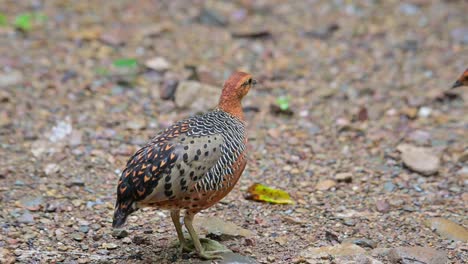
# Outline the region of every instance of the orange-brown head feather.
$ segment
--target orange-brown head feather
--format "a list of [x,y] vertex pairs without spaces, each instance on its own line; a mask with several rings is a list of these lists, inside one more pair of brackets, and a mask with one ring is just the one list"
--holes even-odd
[[462,86],[468,86],[468,67],[461,76],[457,80],[452,86],[451,88],[456,88]]
[[250,88],[254,86],[256,82],[249,73],[242,72],[235,72],[227,79],[224,85],[221,96],[219,101],[218,108],[226,112],[243,120],[243,113],[241,103],[242,98],[249,92]]

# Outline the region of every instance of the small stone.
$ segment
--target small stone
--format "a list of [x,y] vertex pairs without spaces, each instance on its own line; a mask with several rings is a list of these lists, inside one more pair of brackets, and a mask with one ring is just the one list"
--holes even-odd
[[366,253],[364,249],[354,244],[350,244],[346,243],[347,244],[339,244],[332,246],[319,247],[317,248],[311,247],[307,248],[300,253],[301,256],[312,263],[316,263],[316,259],[328,258],[330,255],[334,257],[339,256],[349,256],[362,254]]
[[146,121],[144,119],[140,118],[133,118],[133,119],[127,122],[126,127],[131,130],[140,130],[146,127]]
[[84,234],[82,233],[73,233],[72,236],[73,239],[77,241],[82,241],[84,238]]
[[378,200],[376,203],[377,212],[378,211],[382,213],[385,213],[389,211],[390,209],[390,205],[387,201],[383,200]]
[[[239,254],[230,252],[226,252],[219,255],[224,258],[220,261],[216,261],[217,263],[221,263],[242,264],[254,264],[258,263],[256,260]],[[209,260],[201,262],[201,264],[210,264],[214,262],[212,260]],[[245,253],[249,254],[248,251],[250,250],[246,249],[248,250],[244,250]]]
[[9,71],[11,72],[4,73],[0,73],[0,88],[1,88],[18,85],[23,81],[23,74],[19,71]]
[[160,95],[161,99],[166,100],[175,100],[175,93],[179,83],[178,80],[170,79],[172,80],[165,80],[161,87],[160,91]]
[[131,244],[132,243],[132,239],[129,237],[124,237],[122,240],[123,243],[126,244]]
[[335,176],[335,180],[338,182],[342,182],[351,183],[352,181],[353,176],[352,173],[345,172],[343,173],[337,173]]
[[228,20],[223,15],[212,9],[204,8],[203,8],[197,18],[198,22],[202,24],[204,24],[212,26],[217,26],[222,27],[227,26],[228,22]]
[[427,132],[422,130],[414,130],[416,131],[412,131],[408,136],[408,139],[418,144],[422,144],[421,145],[430,143],[431,137],[430,133]]
[[84,183],[83,179],[79,178],[76,178],[69,181],[65,184],[65,186],[71,188],[69,187],[77,186],[81,187],[85,186],[85,181]]
[[396,187],[395,184],[394,184],[390,181],[386,181],[388,182],[385,182],[383,187],[386,192],[392,192],[394,191]]
[[446,238],[457,241],[468,242],[468,230],[462,226],[454,222],[447,219],[436,217],[438,218],[431,218],[426,221],[426,225],[430,228],[432,229],[440,235]]
[[429,117],[432,112],[432,109],[428,107],[421,107],[418,112],[418,116],[422,118],[426,118]]
[[269,255],[268,257],[267,255],[267,261],[272,263],[276,261],[274,260],[276,260],[274,256]]
[[355,226],[356,223],[354,219],[350,218],[347,218],[343,219],[343,224],[347,226]]
[[459,161],[457,162],[464,163],[468,161],[468,150],[465,150],[458,158],[457,160]]
[[86,225],[82,225],[79,227],[79,231],[83,233],[88,233],[90,228],[88,228],[90,227]]
[[348,243],[353,244],[355,244],[361,247],[374,249],[375,248],[377,247],[377,243],[372,240],[365,238],[349,238],[342,241],[342,244]]
[[69,141],[70,146],[75,147],[81,145],[83,136],[83,133],[81,131],[73,130],[70,136]]
[[314,187],[318,190],[321,191],[325,191],[330,189],[336,186],[336,182],[332,180],[325,180],[320,182]]
[[225,221],[223,219],[216,217],[210,217],[208,218],[200,218],[200,221],[195,222],[195,226],[200,229],[200,228],[204,229],[208,231],[208,233],[214,234],[219,236],[236,237],[249,237],[253,236],[252,231],[242,228],[231,222]]
[[113,243],[104,243],[103,242],[102,247],[109,250],[117,249],[118,247],[119,246]]
[[19,202],[21,206],[22,207],[29,210],[30,211],[37,211],[40,209],[44,202],[43,201],[43,197],[41,196],[34,197],[30,196],[25,196],[27,197],[22,198]]
[[114,229],[112,232],[112,236],[119,239],[124,238],[128,236],[128,232],[124,229]]
[[17,219],[19,223],[23,223],[27,224],[34,223],[34,217],[30,212],[26,210],[21,216]]
[[425,176],[429,176],[438,172],[440,165],[440,160],[438,156],[434,155],[434,151],[432,149],[412,146],[407,144],[401,144],[396,148],[402,153],[401,156],[404,164],[411,170],[419,173]]
[[147,243],[147,241],[145,237],[139,236],[134,236],[132,240],[132,241],[135,245],[139,245]]
[[454,41],[464,44],[468,44],[468,27],[463,27],[459,28],[456,28],[451,31],[451,35]]
[[45,175],[49,176],[60,171],[60,166],[58,164],[54,163],[50,163],[48,164],[44,167],[44,171]]
[[8,264],[12,263],[16,263],[16,259],[12,253],[7,249],[2,247],[1,249],[0,247],[0,263],[8,263]]
[[444,264],[448,263],[448,259],[446,253],[441,251],[426,247],[399,247],[391,250],[388,254],[389,259],[392,263],[405,264],[421,263],[430,264]]
[[145,62],[145,66],[156,71],[165,71],[169,69],[171,65],[170,64],[165,58],[161,57],[155,57]]
[[61,228],[57,229],[54,232],[57,239],[60,240],[63,238],[66,233],[67,232],[63,229],[59,229]]

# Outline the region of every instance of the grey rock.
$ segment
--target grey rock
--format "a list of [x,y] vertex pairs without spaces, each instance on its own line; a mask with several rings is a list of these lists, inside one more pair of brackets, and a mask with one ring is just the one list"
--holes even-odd
[[175,103],[177,107],[185,108],[189,108],[195,111],[202,111],[204,112],[208,109],[214,108],[217,105],[219,96],[221,95],[221,89],[210,85],[205,84],[195,81],[184,81],[179,84],[176,90],[175,95]]
[[436,155],[432,149],[413,146],[408,144],[400,144],[397,148],[401,153],[401,157],[404,164],[411,170],[419,173],[425,176],[429,176],[438,172],[440,165],[440,158]]
[[426,247],[399,247],[391,250],[388,254],[389,259],[392,263],[405,264],[423,263],[428,264],[444,264],[448,263],[448,259],[446,253],[441,251]]
[[112,236],[119,239],[124,238],[128,236],[128,232],[124,229],[114,229],[112,232]]

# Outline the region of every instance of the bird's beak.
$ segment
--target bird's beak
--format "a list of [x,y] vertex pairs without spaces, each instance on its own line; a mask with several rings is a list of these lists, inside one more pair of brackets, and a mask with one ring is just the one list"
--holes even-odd
[[252,81],[252,85],[256,85],[257,84],[257,80],[253,79]]
[[463,84],[460,80],[457,80],[452,86],[451,88],[453,89],[464,85]]

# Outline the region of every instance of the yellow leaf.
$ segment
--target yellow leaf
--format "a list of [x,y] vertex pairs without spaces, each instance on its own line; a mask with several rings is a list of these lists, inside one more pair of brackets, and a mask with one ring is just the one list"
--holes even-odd
[[276,189],[257,183],[247,189],[248,194],[246,199],[271,203],[278,204],[295,204],[288,193],[282,190]]

